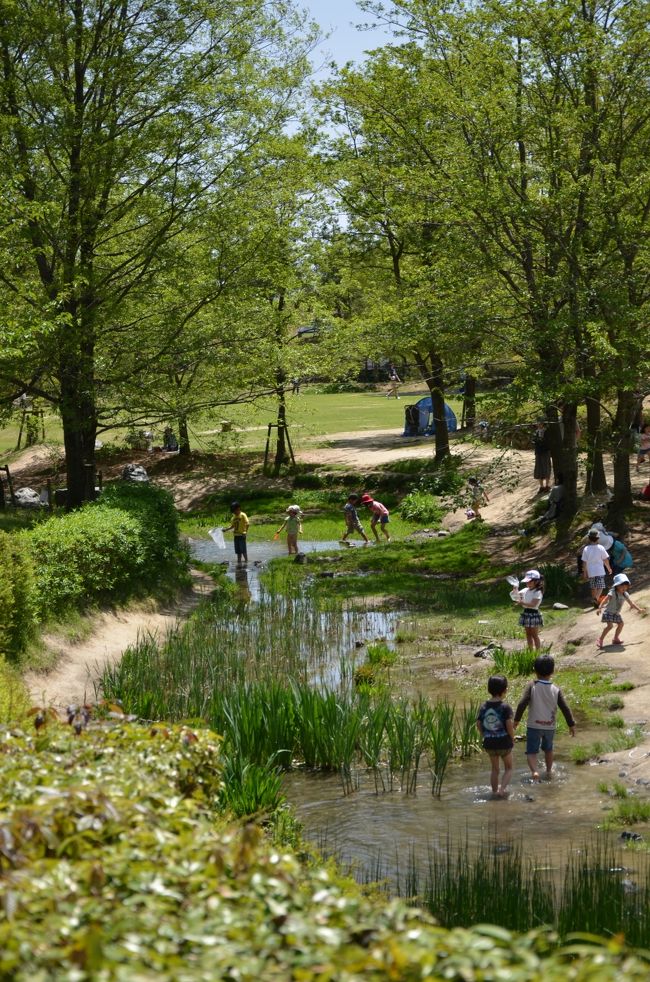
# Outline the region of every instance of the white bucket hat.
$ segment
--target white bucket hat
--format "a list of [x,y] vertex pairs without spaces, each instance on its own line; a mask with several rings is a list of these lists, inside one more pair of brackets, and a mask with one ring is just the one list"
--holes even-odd
[[615,575],[613,581],[613,586],[615,587],[624,583],[629,585],[630,581],[626,574],[622,573],[618,573],[620,574]]

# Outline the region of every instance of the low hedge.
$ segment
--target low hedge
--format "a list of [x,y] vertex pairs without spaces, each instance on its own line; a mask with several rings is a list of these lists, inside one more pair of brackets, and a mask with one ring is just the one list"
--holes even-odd
[[186,568],[186,557],[180,546],[177,517],[171,496],[168,492],[150,485],[124,483],[107,487],[100,499],[77,511],[51,517],[28,530],[10,535],[0,532],[0,564],[5,572],[0,582],[0,653],[12,660],[23,650],[37,622],[61,615],[68,609],[94,603],[122,600],[145,589],[179,581]]
[[182,982],[209,980],[348,980],[507,980],[511,982],[599,982],[648,979],[648,952],[630,950],[621,938],[577,937],[564,947],[549,930],[518,934],[485,924],[465,929],[445,930],[424,913],[401,902],[366,896],[356,884],[315,860],[305,865],[289,847],[274,845],[256,824],[226,825],[217,814],[222,776],[218,737],[206,731],[124,725],[98,730],[96,722],[77,739],[70,728],[51,722],[34,734],[0,728],[0,969],[0,982],[88,982],[92,980]]
[[123,599],[145,586],[155,585],[172,576],[177,569],[180,552],[177,518],[172,499],[168,492],[150,485],[125,482],[107,487],[100,499],[75,512],[57,516],[25,533],[36,564],[35,592],[38,615],[41,620],[58,615],[66,609],[88,603]]

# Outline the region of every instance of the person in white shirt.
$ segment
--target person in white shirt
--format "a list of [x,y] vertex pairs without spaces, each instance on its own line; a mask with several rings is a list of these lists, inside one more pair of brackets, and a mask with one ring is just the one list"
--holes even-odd
[[588,532],[589,544],[584,547],[581,557],[583,565],[583,579],[589,581],[593,602],[598,607],[601,595],[605,587],[605,573],[611,575],[611,567],[608,552],[599,542],[600,534],[597,529],[593,528]]
[[543,618],[539,608],[543,598],[544,583],[540,572],[536,570],[528,570],[523,579],[524,588],[519,590],[513,590],[512,599],[523,607],[519,620],[519,624],[524,627],[528,648],[539,650],[541,645],[539,634],[539,630],[543,625]]

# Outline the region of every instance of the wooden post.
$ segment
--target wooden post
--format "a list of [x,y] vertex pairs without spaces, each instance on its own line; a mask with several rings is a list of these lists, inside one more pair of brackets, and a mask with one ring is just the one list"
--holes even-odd
[[268,467],[268,460],[270,444],[271,432],[274,424],[268,424],[267,436],[264,457],[263,472],[266,476]]
[[284,426],[284,430],[291,461],[293,466],[295,467],[295,459],[291,443],[289,436],[288,428],[285,422]]
[[8,465],[3,465],[3,469],[5,470],[7,478],[7,482],[9,490],[11,502],[13,507],[17,508],[16,501],[13,485],[13,483]]
[[0,477],[0,511],[5,511],[5,500],[4,483]]
[[47,505],[48,511],[53,512],[53,494],[52,483],[49,478],[46,483],[47,491]]

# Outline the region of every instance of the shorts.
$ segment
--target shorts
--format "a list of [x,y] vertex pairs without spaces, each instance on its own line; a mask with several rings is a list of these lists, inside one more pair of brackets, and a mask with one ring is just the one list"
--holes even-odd
[[247,544],[246,535],[238,534],[234,534],[234,548],[236,556],[247,559]]
[[594,576],[589,578],[589,584],[592,589],[598,589],[605,590],[605,576]]
[[484,748],[489,756],[492,757],[504,758],[513,752],[513,747],[496,749],[488,748]]
[[356,521],[350,522],[346,522],[346,531],[351,532],[355,530],[361,532],[359,533],[364,533],[364,528],[361,522],[357,519]]
[[381,516],[373,516],[373,517],[370,523],[374,525],[378,523],[384,525],[389,523],[389,515],[383,515]]
[[602,615],[602,623],[609,623],[622,624],[623,620],[621,614],[616,612],[612,612],[604,611]]
[[553,749],[553,745],[555,730],[541,729],[540,728],[528,727],[526,733],[526,754],[529,755],[537,754],[540,748],[545,752],[549,752]]
[[543,627],[543,617],[539,610],[535,609],[524,609],[521,614],[519,620],[519,625],[525,628]]
[[648,454],[650,454],[650,447],[646,447],[646,448],[639,449],[637,453],[638,458],[642,458],[644,456]]

